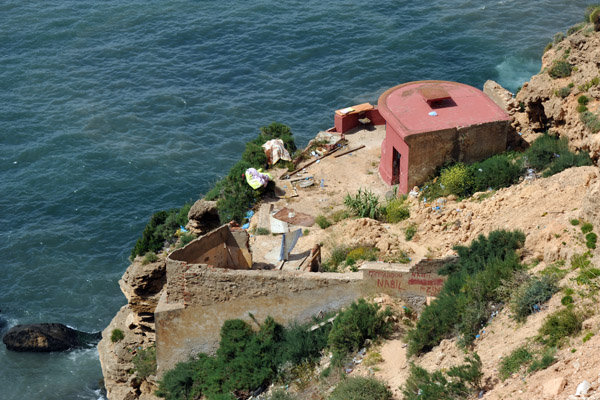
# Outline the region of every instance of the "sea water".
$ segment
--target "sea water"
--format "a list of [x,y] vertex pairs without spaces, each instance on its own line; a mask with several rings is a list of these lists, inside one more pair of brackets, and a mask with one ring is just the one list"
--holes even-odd
[[[198,199],[238,158],[245,142],[255,137],[260,127],[276,120],[290,125],[300,146],[320,131],[333,126],[333,110],[367,101],[375,103],[384,89],[408,81],[428,79],[455,80],[481,88],[486,79],[494,79],[512,91],[540,70],[540,55],[554,34],[582,20],[586,0],[495,0],[332,2],[311,0],[295,1],[91,1],[87,0],[50,2],[3,0],[0,4],[0,250],[0,331],[18,323],[59,322],[88,332],[103,330],[125,301],[117,282],[127,266],[130,250],[152,213]],[[101,370],[95,349],[51,354],[23,354],[9,352],[0,344],[0,399],[98,399]]]

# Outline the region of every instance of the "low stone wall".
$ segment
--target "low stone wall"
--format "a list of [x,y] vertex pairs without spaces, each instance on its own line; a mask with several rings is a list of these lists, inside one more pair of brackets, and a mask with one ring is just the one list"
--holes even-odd
[[445,276],[438,275],[437,272],[442,266],[449,262],[453,262],[457,259],[453,257],[444,259],[425,259],[412,266],[408,266],[404,264],[400,264],[377,262],[369,262],[362,265],[361,270],[363,273],[363,282],[364,290],[370,293],[384,293],[396,297],[416,296],[429,297],[434,297],[438,295],[442,288],[446,278]]

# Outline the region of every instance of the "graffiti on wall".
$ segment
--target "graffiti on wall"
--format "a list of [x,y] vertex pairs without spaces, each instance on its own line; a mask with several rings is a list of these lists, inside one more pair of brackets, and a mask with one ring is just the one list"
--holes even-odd
[[428,296],[436,296],[440,293],[444,283],[443,277],[433,273],[422,273],[398,271],[372,270],[368,270],[366,276],[372,285],[374,284],[378,290],[392,294],[391,292],[398,292]]

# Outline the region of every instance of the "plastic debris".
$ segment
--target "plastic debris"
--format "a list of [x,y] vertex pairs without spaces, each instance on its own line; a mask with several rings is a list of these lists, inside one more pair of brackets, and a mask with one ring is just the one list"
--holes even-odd
[[436,116],[438,115],[437,112],[433,111],[432,111],[427,114],[430,116]]
[[189,231],[184,227],[180,225],[180,232],[185,233]]
[[289,152],[285,149],[285,145],[281,139],[271,139],[262,145],[268,160],[268,164],[272,165],[276,164],[280,159],[286,161],[292,161]]

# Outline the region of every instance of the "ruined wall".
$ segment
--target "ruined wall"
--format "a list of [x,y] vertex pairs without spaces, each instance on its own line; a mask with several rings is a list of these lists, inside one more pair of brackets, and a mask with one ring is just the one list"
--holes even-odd
[[462,162],[469,163],[480,161],[491,156],[505,151],[507,147],[507,143],[508,133],[510,129],[510,121],[497,121],[484,124],[458,128],[457,144],[459,148],[459,156],[457,160]]
[[166,261],[167,279],[167,302],[172,303],[182,302],[185,290],[185,282],[184,275],[191,265],[201,265],[212,268],[237,270],[238,269],[250,269],[252,265],[252,257],[248,245],[248,234],[243,230],[231,230],[228,225],[224,225],[189,243],[181,249],[175,251],[168,256]]
[[407,191],[412,190],[413,187],[420,185],[433,175],[438,167],[445,164],[458,159],[457,132],[455,128],[441,131],[424,133],[408,136],[406,139],[410,151],[408,160]]
[[380,262],[370,262],[362,265],[364,291],[371,293],[384,293],[395,297],[418,296],[426,297],[429,296],[437,296],[440,292],[447,277],[436,274],[442,266],[449,262],[454,262],[457,258],[448,258],[432,260],[426,259],[421,261],[412,267],[406,265]]
[[345,275],[332,273],[328,274],[294,273],[279,271],[233,271],[218,269],[211,269],[204,266],[196,265],[190,267],[185,274],[185,303],[169,304],[165,294],[161,299],[155,313],[158,372],[159,376],[166,371],[174,367],[177,362],[188,360],[190,355],[202,352],[211,353],[215,351],[218,345],[220,328],[226,320],[239,318],[250,321],[249,313],[253,314],[257,320],[262,322],[268,315],[283,324],[293,321],[305,322],[321,311],[325,312],[340,309],[366,294],[363,289],[360,273]]

